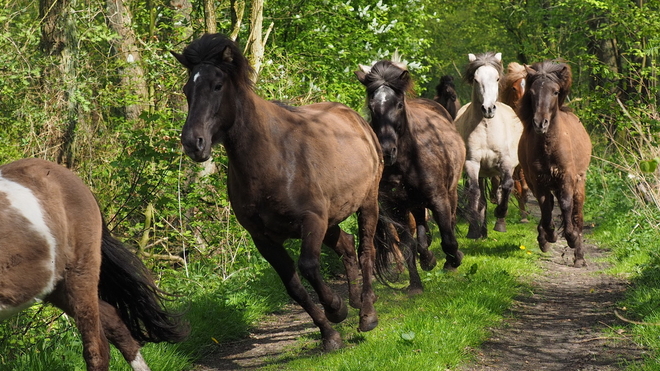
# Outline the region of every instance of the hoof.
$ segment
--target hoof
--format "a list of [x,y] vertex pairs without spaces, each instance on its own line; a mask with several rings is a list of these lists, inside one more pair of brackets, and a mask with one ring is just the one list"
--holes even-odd
[[478,239],[484,237],[485,237],[481,232],[479,228],[474,228],[470,227],[467,234],[467,238],[474,239]]
[[424,254],[420,254],[420,267],[425,271],[429,271],[433,269],[437,264],[437,262],[433,252],[427,250]]
[[555,243],[557,240],[557,235],[554,231],[546,237],[548,242]]
[[378,324],[378,320],[377,316],[374,312],[373,314],[365,315],[360,315],[359,331],[362,332],[367,332],[372,330],[376,328]]
[[331,308],[326,308],[325,311],[326,317],[330,322],[335,323],[339,323],[346,319],[348,313],[348,309],[346,305],[343,300],[337,296],[336,298],[339,299],[340,304],[340,308],[338,310],[334,310]]
[[334,333],[333,335],[323,339],[323,345],[324,351],[329,352],[331,352],[339,349],[343,347],[343,342],[339,333]]
[[579,268],[586,267],[587,265],[586,261],[583,259],[576,259],[574,263],[574,267]]
[[522,218],[520,221],[520,223],[525,224],[529,223],[529,222],[528,218],[524,217],[526,218]]
[[504,218],[498,218],[495,224],[494,229],[495,231],[502,232],[506,232],[506,223]]
[[449,271],[454,271],[461,265],[464,254],[459,250],[458,249],[456,255],[457,256],[453,257],[448,256],[446,261],[443,267],[444,270]]
[[550,243],[548,242],[546,242],[542,244],[539,244],[539,246],[542,252],[548,252],[550,249]]
[[409,296],[414,296],[419,295],[423,293],[423,287],[419,286],[414,286],[410,285],[406,290]]

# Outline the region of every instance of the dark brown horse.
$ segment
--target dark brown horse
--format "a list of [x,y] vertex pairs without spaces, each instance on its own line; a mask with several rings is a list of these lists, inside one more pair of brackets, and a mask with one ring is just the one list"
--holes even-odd
[[453,76],[449,75],[445,75],[440,78],[440,82],[436,87],[436,94],[433,100],[441,104],[449,113],[454,120],[457,113],[461,106],[460,100],[458,98],[454,82]]
[[[349,303],[360,310],[360,331],[368,331],[376,327],[377,321],[372,286],[375,251],[373,242],[378,218],[378,186],[383,166],[378,141],[368,124],[358,113],[341,104],[328,102],[299,107],[291,107],[264,100],[254,92],[250,78],[252,69],[236,44],[223,34],[203,35],[186,47],[182,54],[172,53],[188,69],[189,78],[183,89],[190,109],[180,137],[186,154],[196,161],[204,161],[210,157],[212,145],[220,143],[224,145],[228,159],[228,194],[237,219],[251,235],[256,247],[277,272],[291,297],[303,307],[320,329],[325,349],[332,350],[343,346],[340,334],[330,324],[344,321],[348,311],[344,302],[322,279],[319,260],[323,243],[335,250],[344,262],[349,282]],[[283,246],[284,241],[291,238],[302,239],[298,268],[317,293],[325,312],[315,304],[300,280],[294,262]],[[338,224],[356,211],[358,215],[360,252],[359,265],[352,237],[341,230]],[[359,266],[362,271],[362,292],[359,291]]]
[[524,129],[519,146],[519,158],[529,185],[541,208],[542,215],[538,228],[538,242],[542,251],[547,251],[550,243],[555,242],[557,238],[552,217],[555,195],[560,207],[564,234],[569,246],[575,250],[574,266],[579,267],[586,265],[582,248],[583,210],[586,172],[589,165],[592,146],[588,134],[580,121],[564,104],[572,83],[571,69],[568,64],[545,61],[527,68],[527,89],[520,102],[518,113],[524,125]]
[[[414,248],[406,255],[410,279],[409,292],[414,293],[422,292],[422,285],[416,266],[416,256],[419,252],[422,269],[431,269],[435,264],[433,253],[429,251],[425,226],[425,208],[430,209],[440,230],[442,248],[446,255],[445,269],[455,269],[461,264],[463,253],[459,250],[454,232],[456,223],[457,189],[465,158],[465,146],[448,113],[441,105],[431,100],[410,98],[406,96],[412,88],[412,80],[404,64],[385,60],[377,62],[373,67],[362,66],[356,73],[359,80],[366,88],[368,105],[371,115],[371,123],[383,150],[385,167],[380,186],[381,207],[400,227],[397,231],[402,237],[402,245],[413,247],[413,238],[407,225],[408,216],[411,211],[417,223],[418,248]],[[378,250],[390,246],[377,243]]]
[[81,180],[70,171],[56,164],[37,159],[24,159],[0,166],[0,321],[40,300],[51,303],[64,311],[74,319],[81,334],[84,357],[88,370],[109,370],[109,352],[108,341],[117,347],[134,370],[145,371],[150,370],[139,352],[141,342],[180,341],[186,336],[186,330],[179,326],[177,318],[163,309],[162,302],[169,296],[157,288],[141,261],[110,234],[103,220],[95,198]]

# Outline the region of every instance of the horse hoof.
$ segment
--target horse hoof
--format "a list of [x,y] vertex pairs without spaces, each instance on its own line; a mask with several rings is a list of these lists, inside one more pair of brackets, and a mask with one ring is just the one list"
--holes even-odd
[[406,290],[409,296],[414,296],[419,295],[423,293],[423,288],[420,286],[409,286]]
[[323,341],[323,345],[324,351],[329,352],[331,352],[339,349],[343,347],[343,342],[339,333],[334,333],[334,334],[326,339],[324,337]]
[[520,221],[520,223],[524,224],[529,223],[529,222],[528,218],[522,218]]
[[478,239],[482,237],[482,233],[480,232],[478,228],[471,228],[471,226],[467,234],[467,238],[474,239]]
[[506,232],[506,223],[504,219],[503,218],[497,220],[494,227],[494,230],[500,232]]
[[344,302],[341,298],[337,297],[340,302],[340,307],[338,310],[334,310],[330,307],[325,309],[326,317],[330,322],[335,323],[339,323],[346,319],[348,312],[348,308]]
[[542,244],[539,244],[539,246],[542,252],[548,252],[550,249],[550,243],[548,242],[546,242]]
[[372,330],[376,328],[378,324],[378,319],[375,313],[367,315],[360,315],[359,331],[362,332],[367,332]]
[[555,243],[557,240],[557,235],[554,231],[553,233],[546,237],[548,242]]
[[437,261],[434,255],[431,251],[427,251],[426,253],[422,254],[420,254],[420,267],[425,271],[429,271],[433,269],[437,264]]
[[583,259],[576,259],[574,263],[574,267],[579,268],[586,267],[587,265],[586,261]]

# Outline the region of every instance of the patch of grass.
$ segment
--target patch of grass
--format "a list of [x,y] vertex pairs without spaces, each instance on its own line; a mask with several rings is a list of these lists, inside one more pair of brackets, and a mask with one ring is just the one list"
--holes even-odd
[[[462,266],[455,272],[446,272],[440,269],[442,261],[431,272],[420,272],[425,286],[425,293],[411,298],[403,291],[377,285],[376,292],[379,297],[376,306],[379,316],[379,327],[368,333],[357,333],[358,312],[352,309],[347,320],[336,327],[344,339],[345,348],[329,354],[319,353],[320,336],[316,333],[300,341],[296,348],[291,349],[265,369],[310,370],[376,370],[431,369],[453,368],[470,360],[475,348],[488,337],[488,327],[496,326],[501,322],[514,297],[526,291],[525,279],[538,270],[536,262],[540,254],[535,239],[535,224],[517,224],[517,215],[508,220],[508,233],[489,232],[490,238],[477,241],[459,238],[460,249],[466,254]],[[432,247],[438,258],[444,257],[436,237]],[[461,224],[461,230],[467,230],[467,225]]]

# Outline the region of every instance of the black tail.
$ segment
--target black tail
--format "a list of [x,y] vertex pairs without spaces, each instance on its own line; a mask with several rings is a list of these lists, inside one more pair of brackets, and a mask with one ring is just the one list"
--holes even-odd
[[178,342],[184,340],[189,332],[188,327],[181,322],[181,314],[174,314],[164,309],[164,302],[172,299],[173,295],[167,293],[158,288],[151,277],[150,273],[141,260],[112,235],[104,222],[102,237],[102,257],[101,272],[99,284],[99,297],[113,306],[117,308],[120,316],[136,340],[140,342]]
[[382,283],[386,285],[399,281],[402,271],[397,268],[396,260],[397,250],[403,255],[404,263],[408,253],[409,255],[417,246],[406,246],[400,241],[400,237],[396,231],[402,230],[407,227],[393,220],[381,206],[374,242],[376,250],[375,269],[376,278]]

